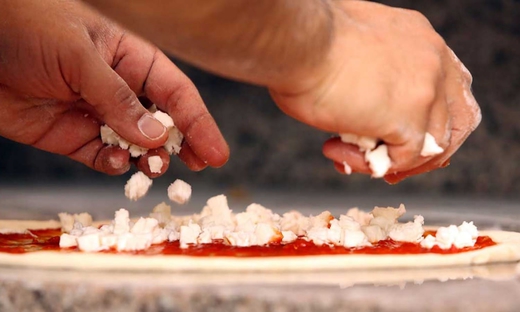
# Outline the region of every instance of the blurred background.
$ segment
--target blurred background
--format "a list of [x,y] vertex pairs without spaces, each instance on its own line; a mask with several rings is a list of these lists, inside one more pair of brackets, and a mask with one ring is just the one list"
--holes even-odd
[[[395,186],[364,176],[346,176],[338,174],[331,163],[322,156],[321,145],[331,134],[323,133],[295,121],[281,113],[271,100],[265,89],[234,82],[211,75],[180,62],[174,61],[194,82],[229,143],[232,152],[230,161],[221,169],[209,169],[196,173],[188,171],[179,160],[173,160],[168,173],[154,182],[160,188],[180,178],[194,185],[206,186],[237,195],[244,194],[253,189],[285,189],[299,192],[328,191],[371,194],[415,194],[458,195],[509,198],[517,197],[520,192],[520,58],[520,0],[442,0],[430,1],[396,0],[380,2],[390,5],[415,9],[427,16],[433,25],[469,69],[474,76],[473,91],[482,109],[483,119],[480,126],[456,154],[448,168],[411,178]],[[64,157],[50,154],[0,138],[0,184],[12,186],[64,185],[78,187],[89,185],[122,187],[131,173],[118,177],[110,177],[93,171]]]

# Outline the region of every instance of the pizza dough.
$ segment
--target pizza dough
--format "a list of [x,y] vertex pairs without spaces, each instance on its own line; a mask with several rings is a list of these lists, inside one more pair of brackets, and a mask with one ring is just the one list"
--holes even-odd
[[[520,233],[503,231],[481,231],[479,235],[491,237],[497,245],[478,250],[453,254],[378,255],[335,255],[239,258],[235,257],[204,257],[159,255],[155,256],[73,252],[64,251],[60,252],[50,251],[32,252],[21,254],[0,253],[0,265],[6,266],[41,268],[84,270],[141,271],[154,271],[234,272],[242,271],[281,272],[336,270],[367,269],[420,268],[478,265],[492,263],[520,261]],[[0,220],[0,228],[4,229],[9,228],[18,232],[28,229],[41,229],[60,226],[59,221],[10,221]],[[430,231],[436,228],[425,228]]]

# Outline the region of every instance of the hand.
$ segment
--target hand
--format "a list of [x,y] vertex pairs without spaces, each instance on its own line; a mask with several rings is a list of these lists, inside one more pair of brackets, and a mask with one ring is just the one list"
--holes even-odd
[[[452,155],[481,121],[480,110],[470,91],[471,75],[421,14],[415,12],[363,1],[337,1],[334,15],[336,24],[335,35],[328,57],[319,68],[299,75],[299,80],[288,82],[282,88],[272,87],[270,92],[278,106],[289,115],[303,122],[322,130],[337,133],[349,133],[378,138],[387,144],[392,165],[384,179],[393,184],[411,175],[429,171],[446,165]],[[343,143],[338,139],[330,139],[323,147],[324,155],[334,162],[338,171],[344,172],[342,162],[346,161],[354,172],[370,174],[370,170],[364,160],[363,154],[355,146]],[[431,133],[444,150],[442,154],[430,157],[420,157],[426,131]]]
[[[223,165],[229,157],[229,149],[213,119],[210,115],[191,81],[155,47],[118,27],[85,7],[80,2],[55,0],[43,1],[0,1],[0,8],[0,74],[0,135],[18,142],[31,145],[42,150],[65,155],[94,169],[110,174],[122,174],[130,168],[128,151],[103,145],[99,137],[100,124],[106,123],[124,138],[133,143],[153,150],[136,162],[139,168],[151,176],[161,175],[168,168],[169,157],[163,149],[158,149],[167,139],[165,128],[152,117],[138,100],[138,96],[143,96],[171,115],[180,131],[185,135],[185,141],[179,157],[193,170],[200,170],[208,165],[217,167]],[[160,155],[165,163],[160,174],[150,174],[146,160],[149,155]]]

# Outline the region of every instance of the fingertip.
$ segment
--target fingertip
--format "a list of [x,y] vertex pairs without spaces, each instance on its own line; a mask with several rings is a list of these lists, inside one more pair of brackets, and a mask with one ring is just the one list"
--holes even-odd
[[105,173],[109,175],[120,175],[126,173],[130,168],[130,161],[129,163],[130,156],[129,152],[114,146],[104,146],[99,152],[95,160],[94,169]]
[[187,142],[183,142],[182,147],[178,155],[178,156],[185,164],[190,170],[195,171],[200,171],[204,169],[208,166],[208,164],[199,158],[193,151]]
[[[169,166],[170,162],[170,157],[168,153],[163,148],[154,149],[150,150],[144,155],[140,157],[136,160],[135,164],[139,171],[141,171],[149,177],[152,178],[156,178],[163,175],[167,170]],[[161,162],[160,164],[161,166],[158,172],[155,169],[152,173],[152,169],[154,165],[151,160],[151,158],[156,156],[160,157]]]
[[335,165],[338,164],[341,172],[345,173],[345,167],[344,162],[346,162],[353,172],[362,173],[370,173],[370,170],[364,159],[364,153],[359,151],[359,148],[356,146],[342,142],[339,138],[333,138],[326,141],[323,145],[322,151],[325,157],[333,161]]
[[212,167],[217,168],[219,168],[225,165],[229,159],[230,153],[229,146],[226,144],[220,144],[222,145],[212,147],[210,151],[211,156],[207,158],[207,164]]
[[142,135],[152,142],[149,143],[155,145],[160,144],[153,147],[156,148],[162,145],[166,141],[167,137],[167,130],[165,126],[157,119],[153,115],[149,113],[144,113],[138,121],[137,126]]

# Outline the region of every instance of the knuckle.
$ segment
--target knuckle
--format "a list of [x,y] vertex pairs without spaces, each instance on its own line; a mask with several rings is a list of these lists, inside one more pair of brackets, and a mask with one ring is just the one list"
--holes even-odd
[[137,105],[138,101],[137,97],[134,93],[122,79],[120,81],[120,87],[119,85],[114,95],[114,101],[116,105],[121,107],[128,108]]

